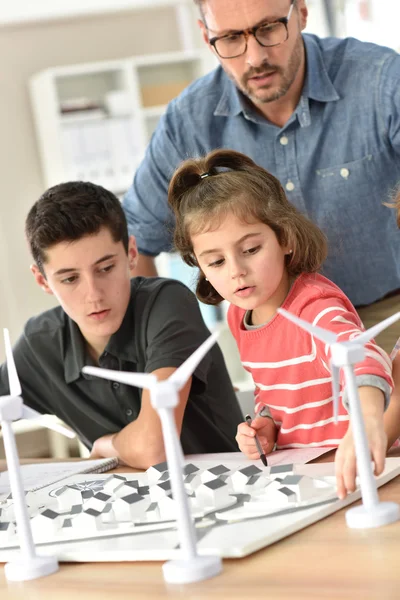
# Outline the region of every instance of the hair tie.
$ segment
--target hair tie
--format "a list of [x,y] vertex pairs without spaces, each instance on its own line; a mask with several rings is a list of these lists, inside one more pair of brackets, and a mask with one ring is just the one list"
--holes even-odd
[[206,172],[200,175],[200,179],[203,179],[210,176],[210,173]]

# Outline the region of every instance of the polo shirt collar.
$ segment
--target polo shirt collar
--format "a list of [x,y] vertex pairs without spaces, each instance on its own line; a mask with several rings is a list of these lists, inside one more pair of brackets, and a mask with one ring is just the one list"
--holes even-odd
[[[125,315],[120,327],[115,334],[112,335],[105,349],[104,353],[108,353],[120,360],[136,363],[137,359],[134,325],[134,298],[137,285],[135,279],[131,279],[131,295]],[[65,382],[69,384],[79,379],[82,375],[82,368],[86,365],[93,365],[93,360],[86,351],[85,342],[79,328],[75,322],[66,316],[67,322],[67,334],[65,339],[64,372]]]
[[[307,70],[302,97],[307,97],[311,99],[323,102],[336,101],[340,98],[329,76],[324,61],[322,53],[315,36],[304,34],[303,39],[305,45],[307,65]],[[237,88],[227,75],[223,74],[223,87],[220,99],[214,111],[214,116],[236,116],[242,113],[248,118],[254,118],[254,113],[251,109],[251,106],[246,98]]]

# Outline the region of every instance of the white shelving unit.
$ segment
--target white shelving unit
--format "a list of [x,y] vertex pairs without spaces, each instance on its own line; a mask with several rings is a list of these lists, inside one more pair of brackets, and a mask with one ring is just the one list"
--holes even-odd
[[119,196],[131,185],[133,173],[142,159],[147,145],[160,117],[166,109],[166,105],[194,80],[211,69],[215,65],[211,55],[206,50],[182,50],[182,51],[52,68],[36,74],[30,81],[30,92],[44,179],[44,186],[48,187],[67,180],[89,180],[108,188]]

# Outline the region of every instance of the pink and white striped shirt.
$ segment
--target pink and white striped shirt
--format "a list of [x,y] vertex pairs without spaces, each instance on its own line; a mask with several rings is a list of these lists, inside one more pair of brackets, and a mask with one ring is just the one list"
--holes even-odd
[[[243,323],[245,311],[231,304],[228,311],[228,324],[237,343],[243,367],[251,373],[256,387],[255,408],[256,414],[266,405],[278,427],[277,448],[293,448],[327,446],[337,446],[347,430],[349,417],[342,401],[339,407],[339,423],[334,423],[329,351],[327,346],[282,316],[277,314],[265,325],[257,329],[247,330]],[[358,314],[348,298],[335,284],[319,274],[302,274],[296,279],[282,307],[305,320],[337,334],[340,341],[357,337],[364,328]],[[365,376],[376,377],[375,381],[386,381],[391,391],[393,386],[391,361],[385,352],[372,341],[366,345],[366,359],[355,366],[355,374],[360,383]],[[341,372],[341,398],[343,394],[344,379]]]

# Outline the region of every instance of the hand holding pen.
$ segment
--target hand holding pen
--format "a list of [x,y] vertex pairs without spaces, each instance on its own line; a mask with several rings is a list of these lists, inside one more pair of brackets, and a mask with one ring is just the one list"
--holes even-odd
[[[268,466],[267,460],[260,442],[257,433],[255,433],[254,438],[254,439],[257,449],[259,456],[264,466]],[[251,427],[252,421],[252,419],[250,415],[246,415],[245,418],[247,424]]]
[[[244,421],[238,425],[236,438],[239,448],[249,459],[254,460],[260,458],[260,454],[267,455],[273,451],[277,437],[278,429],[272,418],[268,418],[257,414],[253,419],[247,414]],[[255,437],[257,438],[261,451],[257,448]]]

